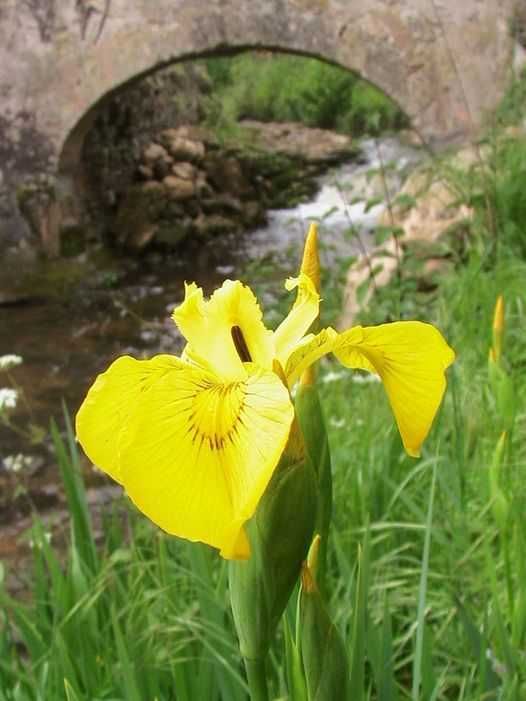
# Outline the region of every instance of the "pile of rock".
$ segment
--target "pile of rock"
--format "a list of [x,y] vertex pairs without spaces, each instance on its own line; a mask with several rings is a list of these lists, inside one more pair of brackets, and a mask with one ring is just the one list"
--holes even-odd
[[244,125],[244,138],[223,146],[206,129],[187,125],[162,130],[142,150],[136,166],[136,180],[123,194],[119,201],[117,213],[111,228],[113,236],[119,245],[132,250],[140,250],[152,242],[172,248],[188,237],[198,241],[226,233],[236,233],[254,228],[264,223],[267,209],[290,206],[312,195],[317,188],[316,177],[330,165],[350,156],[353,152],[350,138],[319,129],[310,129],[297,124],[273,125],[252,122]]
[[138,251],[153,241],[173,247],[189,235],[205,238],[222,233],[235,232],[259,224],[264,218],[264,206],[249,173],[244,172],[239,160],[225,155],[207,132],[197,127],[184,126],[163,130],[156,139],[145,147],[137,167],[138,182],[130,188],[120,204],[114,226],[114,233],[119,245]]

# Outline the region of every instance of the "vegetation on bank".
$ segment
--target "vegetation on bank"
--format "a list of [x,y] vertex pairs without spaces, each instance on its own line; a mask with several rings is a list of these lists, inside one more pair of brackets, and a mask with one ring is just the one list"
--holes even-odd
[[212,82],[212,91],[206,107],[207,120],[212,126],[227,129],[243,119],[253,119],[263,121],[296,121],[311,127],[330,129],[355,136],[366,134],[377,134],[383,131],[407,126],[407,118],[394,102],[378,89],[345,69],[313,58],[266,52],[247,52],[232,58],[211,58],[205,62]]
[[[351,376],[329,362],[321,365],[320,389],[328,425],[334,476],[334,522],[329,549],[328,584],[331,614],[343,635],[351,661],[354,699],[383,701],[433,699],[520,701],[526,697],[526,527],[525,514],[526,416],[521,400],[526,388],[526,286],[524,168],[526,160],[524,137],[509,127],[526,118],[525,79],[511,91],[481,147],[482,159],[464,169],[438,160],[435,167],[453,183],[460,199],[475,208],[465,247],[448,251],[452,267],[432,290],[419,290],[411,260],[389,286],[378,292],[360,322],[381,322],[388,318],[421,318],[438,325],[458,355],[450,371],[448,396],[420,461],[405,456],[379,385],[358,374]],[[71,538],[65,561],[38,520],[32,530],[33,568],[27,576],[31,591],[28,601],[15,600],[0,588],[0,701],[147,699],[245,700],[246,688],[226,602],[226,567],[208,549],[166,537],[121,502],[106,518],[97,545],[79,474],[77,450],[70,431],[65,442],[55,430],[55,444],[72,518]],[[274,697],[284,696],[290,686],[290,633],[295,613],[291,606],[288,623],[274,647],[271,670]],[[487,358],[495,343],[494,307],[499,294],[504,298],[505,322],[498,371]],[[329,294],[324,313],[330,318],[337,313],[337,298]],[[267,284],[259,269],[259,285]]]

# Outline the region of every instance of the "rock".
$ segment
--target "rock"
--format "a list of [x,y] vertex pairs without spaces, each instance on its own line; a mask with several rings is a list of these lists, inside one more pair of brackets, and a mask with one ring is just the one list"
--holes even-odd
[[164,130],[163,134],[168,135],[168,138],[176,136],[198,142],[202,142],[206,145],[217,145],[217,137],[205,128],[194,124],[184,124],[175,129]]
[[188,162],[178,162],[173,164],[172,169],[172,173],[176,176],[183,179],[192,180],[196,180],[198,171],[194,165]]
[[[472,210],[464,204],[458,203],[458,196],[446,182],[441,180],[431,181],[431,173],[419,170],[413,173],[403,187],[400,194],[415,199],[415,205],[411,208],[395,206],[391,214],[387,209],[380,217],[379,226],[400,227],[404,232],[398,239],[398,244],[392,239],[373,249],[367,257],[361,257],[348,271],[344,297],[343,311],[339,324],[343,329],[351,326],[358,312],[368,304],[376,288],[386,285],[391,279],[399,264],[404,249],[408,244],[423,243],[427,245],[437,241],[445,234],[472,217]],[[424,271],[436,273],[438,263],[429,263],[423,265]],[[371,271],[375,271],[379,265],[381,269],[372,276]],[[442,270],[447,263],[440,263]]]
[[143,249],[152,241],[156,234],[158,228],[157,225],[150,222],[142,222],[137,224],[135,228],[130,232],[126,239],[126,247],[131,250],[138,251]]
[[238,231],[239,227],[234,220],[217,214],[207,216],[201,214],[194,220],[193,225],[198,236],[203,238],[207,238],[211,236],[215,236]]
[[173,159],[172,158],[163,146],[152,142],[143,152],[142,157],[145,163],[146,169],[146,173],[152,173],[151,177],[155,177],[161,180],[170,173],[173,163]]
[[200,162],[204,158],[205,152],[205,147],[203,143],[186,137],[181,134],[189,133],[180,129],[168,129],[163,131],[160,136],[160,140],[163,145],[175,160],[195,162]]
[[157,195],[161,198],[165,193],[165,189],[163,184],[157,181],[152,180],[144,183],[141,187],[141,192],[146,193],[150,193],[153,195]]
[[144,164],[140,164],[138,167],[138,172],[141,178],[145,180],[152,180],[154,176],[153,168],[149,165]]
[[416,199],[416,204],[408,210],[395,206],[393,210],[393,219],[387,210],[381,215],[379,224],[383,226],[393,226],[402,228],[404,232],[401,240],[415,240],[436,241],[447,230],[460,222],[471,218],[472,210],[465,205],[458,203],[458,196],[446,182],[441,180],[430,181],[430,176],[428,172],[416,171],[408,180],[401,190],[400,194]]
[[168,198],[178,201],[186,200],[192,198],[195,194],[196,190],[195,185],[192,181],[178,177],[174,175],[168,175],[163,180],[163,184],[166,189],[166,193]]
[[397,132],[397,137],[401,144],[413,147],[419,147],[423,146],[422,136],[416,131],[412,129],[403,129]]
[[130,189],[119,207],[114,226],[117,240],[123,246],[132,250],[141,250],[154,238],[158,225],[158,220],[165,207],[166,190],[162,184],[155,181],[149,181],[136,185]]
[[28,222],[35,237],[39,242],[41,249],[48,258],[57,258],[60,254],[60,234],[62,223],[62,209],[57,197],[55,183],[52,178],[42,177],[36,177],[34,180],[19,188],[17,192],[17,201],[19,209]]
[[142,158],[147,164],[152,165],[159,160],[166,160],[171,161],[168,151],[161,145],[156,143],[150,143],[144,150],[142,154]]
[[265,223],[266,219],[264,205],[258,201],[253,200],[249,201],[243,202],[243,222],[245,226],[253,226]]
[[205,213],[215,213],[240,214],[243,210],[240,200],[232,195],[226,193],[222,193],[215,196],[215,197],[203,199],[201,201],[201,207]]
[[231,157],[226,157],[220,154],[215,154],[205,158],[204,167],[208,179],[219,192],[235,192],[239,195],[247,194],[252,189],[243,172],[242,166],[237,158]]
[[262,123],[244,119],[240,124],[246,129],[253,132],[253,139],[259,148],[283,155],[299,157],[305,160],[313,162],[336,162],[353,155],[355,151],[351,137],[323,129],[303,127],[294,122],[286,123]]
[[198,172],[195,184],[198,197],[203,198],[211,197],[214,195],[214,191],[208,182],[206,178],[206,174],[202,171],[198,171]]
[[365,308],[373,296],[375,289],[386,285],[391,279],[398,265],[396,241],[390,240],[383,245],[372,250],[367,257],[363,256],[351,266],[348,272],[344,294],[343,309],[338,325],[341,330],[346,329],[353,325],[355,318],[361,309]]
[[176,219],[173,223],[164,222],[159,226],[156,235],[156,241],[166,245],[173,249],[189,234],[192,223],[190,219]]

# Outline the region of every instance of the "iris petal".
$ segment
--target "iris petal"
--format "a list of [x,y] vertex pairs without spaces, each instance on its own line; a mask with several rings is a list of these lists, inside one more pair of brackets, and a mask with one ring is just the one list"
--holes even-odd
[[445,341],[439,331],[430,324],[415,321],[387,323],[374,327],[356,327],[340,335],[334,345],[334,354],[346,366],[376,372],[382,380],[398,425],[405,449],[412,456],[419,457],[421,445],[430,429],[446,387],[445,370],[454,360],[454,353]]
[[185,301],[173,311],[173,319],[188,342],[184,355],[201,366],[208,368],[228,380],[243,380],[246,376],[242,360],[237,351],[232,336],[232,327],[238,327],[246,344],[251,360],[261,367],[268,369],[272,367],[273,348],[272,334],[263,324],[261,310],[251,289],[237,281],[226,280],[221,287],[215,291],[209,300],[204,300],[202,290],[194,284],[186,285]]
[[289,387],[291,387],[308,367],[325,355],[333,351],[334,345],[338,337],[337,332],[329,326],[317,334],[306,336],[300,344],[298,344],[288,358],[285,367],[285,373]]
[[285,284],[286,289],[291,291],[297,287],[297,295],[294,305],[287,316],[275,331],[274,335],[275,355],[284,367],[290,354],[303,338],[319,314],[319,304],[320,300],[314,283],[305,273],[300,273],[299,278],[289,278]]
[[119,461],[119,438],[132,412],[137,408],[145,391],[156,381],[181,364],[178,358],[170,355],[159,355],[149,360],[137,360],[128,356],[119,357],[104,373],[99,375],[86,396],[76,416],[76,434],[84,450],[92,462],[118,482],[122,483]]
[[126,491],[140,510],[167,532],[194,541],[202,541],[220,549],[224,557],[248,557],[248,543],[242,529],[243,524],[253,514],[285,447],[293,415],[293,409],[287,389],[274,373],[246,363],[246,378],[241,381],[224,382],[212,373],[190,365],[181,366],[151,386],[142,399],[140,406],[129,419],[121,441],[121,475]]

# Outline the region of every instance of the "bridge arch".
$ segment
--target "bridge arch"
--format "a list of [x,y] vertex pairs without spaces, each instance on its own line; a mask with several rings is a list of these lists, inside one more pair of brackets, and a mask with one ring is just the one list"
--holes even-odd
[[73,168],[85,134],[102,100],[133,81],[177,61],[253,48],[289,52],[320,58],[348,69],[380,88],[402,108],[425,141],[432,145],[468,138],[481,123],[485,111],[495,106],[504,90],[512,46],[507,23],[514,0],[496,3],[492,0],[385,0],[264,0],[258,3],[241,0],[156,0],[45,0],[37,5],[8,0],[0,12],[0,60],[5,67],[0,83],[4,114],[0,116],[3,133],[0,137],[4,192],[35,173],[67,173]]

